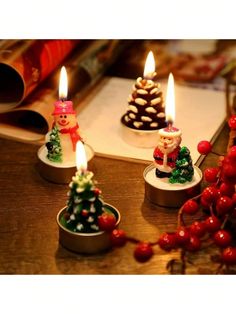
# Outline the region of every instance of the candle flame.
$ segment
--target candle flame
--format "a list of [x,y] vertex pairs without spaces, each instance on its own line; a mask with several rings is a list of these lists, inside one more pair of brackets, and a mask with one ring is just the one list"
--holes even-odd
[[150,51],[147,56],[144,69],[144,73],[143,74],[144,78],[148,79],[152,79],[153,75],[153,74],[155,71],[155,61],[154,56],[152,51]]
[[64,65],[61,69],[60,75],[59,86],[59,98],[61,99],[65,99],[67,98],[68,88],[68,84],[67,73],[65,68]]
[[82,142],[80,141],[79,140],[76,144],[76,166],[78,171],[81,170],[86,170],[87,168],[87,160],[84,146]]
[[172,73],[169,74],[167,89],[166,96],[166,101],[165,110],[167,124],[168,123],[172,125],[175,119],[175,99],[174,82],[174,78]]

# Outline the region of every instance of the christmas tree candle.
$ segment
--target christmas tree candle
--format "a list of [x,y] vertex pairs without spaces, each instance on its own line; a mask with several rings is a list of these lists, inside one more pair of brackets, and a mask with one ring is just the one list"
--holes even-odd
[[144,172],[145,185],[146,189],[146,196],[152,201],[160,205],[178,207],[185,198],[189,197],[188,193],[190,188],[195,191],[191,188],[195,187],[196,193],[202,176],[199,168],[193,166],[190,152],[186,146],[181,147],[180,144],[182,140],[181,135],[181,130],[174,126],[175,114],[175,105],[174,82],[173,74],[170,74],[168,81],[165,110],[167,126],[159,130],[157,144],[153,154],[154,159],[154,163],[146,168]]
[[94,253],[105,250],[110,247],[109,232],[119,225],[120,215],[117,209],[103,201],[101,195],[101,190],[96,187],[96,183],[93,172],[87,170],[87,162],[84,147],[82,143],[78,141],[76,151],[77,173],[73,176],[69,186],[68,199],[66,207],[61,210],[58,215],[59,235],[60,243],[67,248],[80,253]]

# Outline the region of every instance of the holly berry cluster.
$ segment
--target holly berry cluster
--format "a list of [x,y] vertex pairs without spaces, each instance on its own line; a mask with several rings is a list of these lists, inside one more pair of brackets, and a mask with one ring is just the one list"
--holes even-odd
[[[213,244],[219,248],[219,256],[218,260],[220,264],[217,270],[218,272],[224,268],[236,264],[236,233],[234,233],[236,216],[236,194],[235,190],[236,182],[236,146],[232,146],[228,151],[227,155],[220,156],[217,167],[207,168],[204,172],[204,178],[207,184],[200,195],[194,197],[186,201],[178,211],[178,217],[177,228],[172,232],[166,232],[162,233],[157,241],[153,243],[146,241],[144,242],[127,236],[124,230],[113,230],[111,234],[111,239],[114,247],[123,247],[128,242],[135,243],[134,256],[138,262],[146,262],[153,256],[154,252],[153,248],[157,245],[163,250],[168,252],[172,250],[180,249],[183,273],[185,272],[186,262],[186,253],[199,251],[203,246],[204,243]],[[212,151],[212,145],[207,141],[201,141],[197,146],[199,153],[206,155]],[[236,129],[236,115],[231,117],[228,123],[232,131]],[[195,216],[201,217],[186,225],[184,218],[187,216]]]

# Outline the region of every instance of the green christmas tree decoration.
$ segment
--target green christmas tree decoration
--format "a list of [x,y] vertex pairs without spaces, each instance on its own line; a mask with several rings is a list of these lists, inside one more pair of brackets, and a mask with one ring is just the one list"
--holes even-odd
[[191,182],[193,177],[194,172],[194,168],[193,167],[189,149],[184,146],[180,149],[176,163],[176,167],[174,169],[171,174],[171,177],[169,178],[169,182],[174,184],[175,183],[179,183],[183,184],[187,182]]
[[50,141],[46,143],[46,146],[48,150],[47,158],[51,161],[54,162],[62,162],[62,151],[61,147],[59,134],[59,130],[57,126],[54,126],[51,131],[49,137]]
[[70,190],[68,193],[68,198],[66,211],[64,215],[61,219],[61,224],[71,231],[76,232],[86,233],[90,233],[99,231],[98,218],[100,216],[105,212],[104,207],[103,208],[104,203],[101,197],[101,192],[95,185],[95,181],[91,178],[93,178],[93,173],[89,171],[78,170],[76,174],[72,179],[71,183],[69,184]]

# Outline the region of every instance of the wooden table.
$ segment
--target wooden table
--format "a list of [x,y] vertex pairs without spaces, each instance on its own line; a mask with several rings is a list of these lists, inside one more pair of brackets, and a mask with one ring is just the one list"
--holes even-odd
[[[92,256],[78,255],[68,251],[58,244],[58,229],[56,221],[57,212],[66,204],[68,186],[50,183],[41,178],[36,167],[38,146],[0,139],[1,152],[0,157],[0,189],[1,193],[0,206],[0,274],[167,274],[166,264],[172,258],[179,258],[179,252],[167,253],[156,247],[154,257],[148,262],[143,265],[135,261],[133,257],[134,245],[130,243],[119,249],[115,249],[103,254]],[[102,191],[104,200],[120,210],[122,217],[120,227],[126,231],[129,235],[143,240],[156,241],[161,232],[175,230],[177,219],[177,209],[169,209],[154,206],[144,200],[144,191],[143,170],[147,165],[99,157],[96,156],[90,163],[89,168],[93,171]],[[206,273],[212,273],[217,269],[218,265],[211,262],[210,255],[216,253],[217,248],[203,250],[192,255],[191,259],[194,264],[187,267],[187,274]],[[214,146],[216,152],[224,154],[228,138],[228,129],[226,125]],[[202,169],[213,164],[218,158],[211,153],[205,160],[201,167]]]

